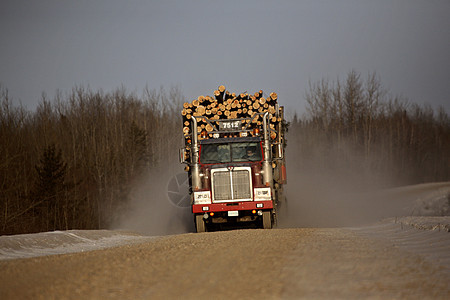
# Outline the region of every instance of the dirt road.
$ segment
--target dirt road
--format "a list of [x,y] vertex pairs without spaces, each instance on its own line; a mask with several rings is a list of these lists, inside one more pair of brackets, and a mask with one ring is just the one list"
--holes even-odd
[[220,299],[278,299],[307,298],[321,299],[338,298],[396,298],[421,299],[426,298],[447,299],[450,294],[450,274],[445,270],[419,256],[396,247],[359,234],[351,230],[337,229],[298,229],[242,230],[196,234],[186,234],[161,237],[148,242],[90,252],[0,261],[0,299],[148,299],[177,298],[189,299],[202,297]]

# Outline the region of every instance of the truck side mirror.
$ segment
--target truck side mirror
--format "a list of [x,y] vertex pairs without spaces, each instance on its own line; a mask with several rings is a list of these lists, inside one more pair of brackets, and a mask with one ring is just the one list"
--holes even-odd
[[179,159],[180,163],[187,163],[186,158],[186,148],[182,148],[180,149],[179,150]]

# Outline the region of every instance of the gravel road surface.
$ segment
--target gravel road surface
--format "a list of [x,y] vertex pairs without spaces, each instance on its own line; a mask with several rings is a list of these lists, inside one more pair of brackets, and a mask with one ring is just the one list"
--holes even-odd
[[159,299],[176,298],[191,299],[200,297],[219,299],[359,299],[363,298],[384,299],[450,299],[450,274],[446,267],[388,241],[383,241],[356,230],[340,228],[303,228],[289,229],[243,230],[173,235],[118,247],[87,252],[0,261],[0,299]]

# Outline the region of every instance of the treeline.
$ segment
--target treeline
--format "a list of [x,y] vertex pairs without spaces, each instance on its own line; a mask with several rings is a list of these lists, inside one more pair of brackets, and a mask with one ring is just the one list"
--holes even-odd
[[1,201],[0,234],[8,234],[77,228],[82,229],[105,228],[126,210],[132,186],[151,170],[162,166],[166,169],[174,164],[182,139],[179,113],[183,100],[180,91],[174,88],[167,92],[163,89],[158,91],[146,89],[141,97],[121,89],[108,93],[78,87],[65,97],[59,94],[51,102],[43,96],[38,107],[33,113],[20,106],[14,106],[9,98],[7,90],[3,88],[0,95],[0,197]]
[[315,172],[328,173],[330,178],[334,176],[336,181],[347,181],[356,188],[381,187],[437,181],[450,181],[450,119],[442,107],[436,113],[431,107],[412,104],[398,97],[393,97],[384,89],[378,76],[374,72],[363,79],[359,73],[351,70],[344,81],[338,79],[334,82],[323,80],[311,84],[306,94],[307,114],[301,118],[295,116],[291,122],[289,148],[297,168]]
[[[127,211],[133,188],[153,170],[178,171],[178,149],[183,145],[181,112],[184,99],[178,89],[145,90],[141,96],[119,89],[108,93],[77,87],[68,95],[57,94],[51,101],[43,96],[37,109],[31,112],[21,106],[13,105],[6,88],[0,88],[0,235],[54,230],[107,228]],[[287,154],[289,176],[301,172],[306,176],[321,176],[327,180],[322,184],[345,183],[362,188],[450,180],[450,119],[443,109],[436,111],[391,96],[384,90],[377,74],[369,74],[365,80],[356,72],[350,72],[344,81],[331,82],[324,80],[311,84],[306,94],[307,113],[300,117],[294,116],[290,119]],[[291,176],[288,185],[295,185],[296,176]],[[157,201],[149,194],[148,201]],[[319,185],[311,188],[323,188]]]

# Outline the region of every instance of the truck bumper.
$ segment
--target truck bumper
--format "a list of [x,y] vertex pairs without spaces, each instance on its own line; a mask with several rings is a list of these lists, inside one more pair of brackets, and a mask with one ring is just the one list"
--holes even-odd
[[238,211],[253,210],[265,210],[273,208],[273,204],[271,200],[267,201],[257,201],[235,202],[224,203],[202,204],[197,204],[192,205],[192,211],[194,214],[210,212]]

